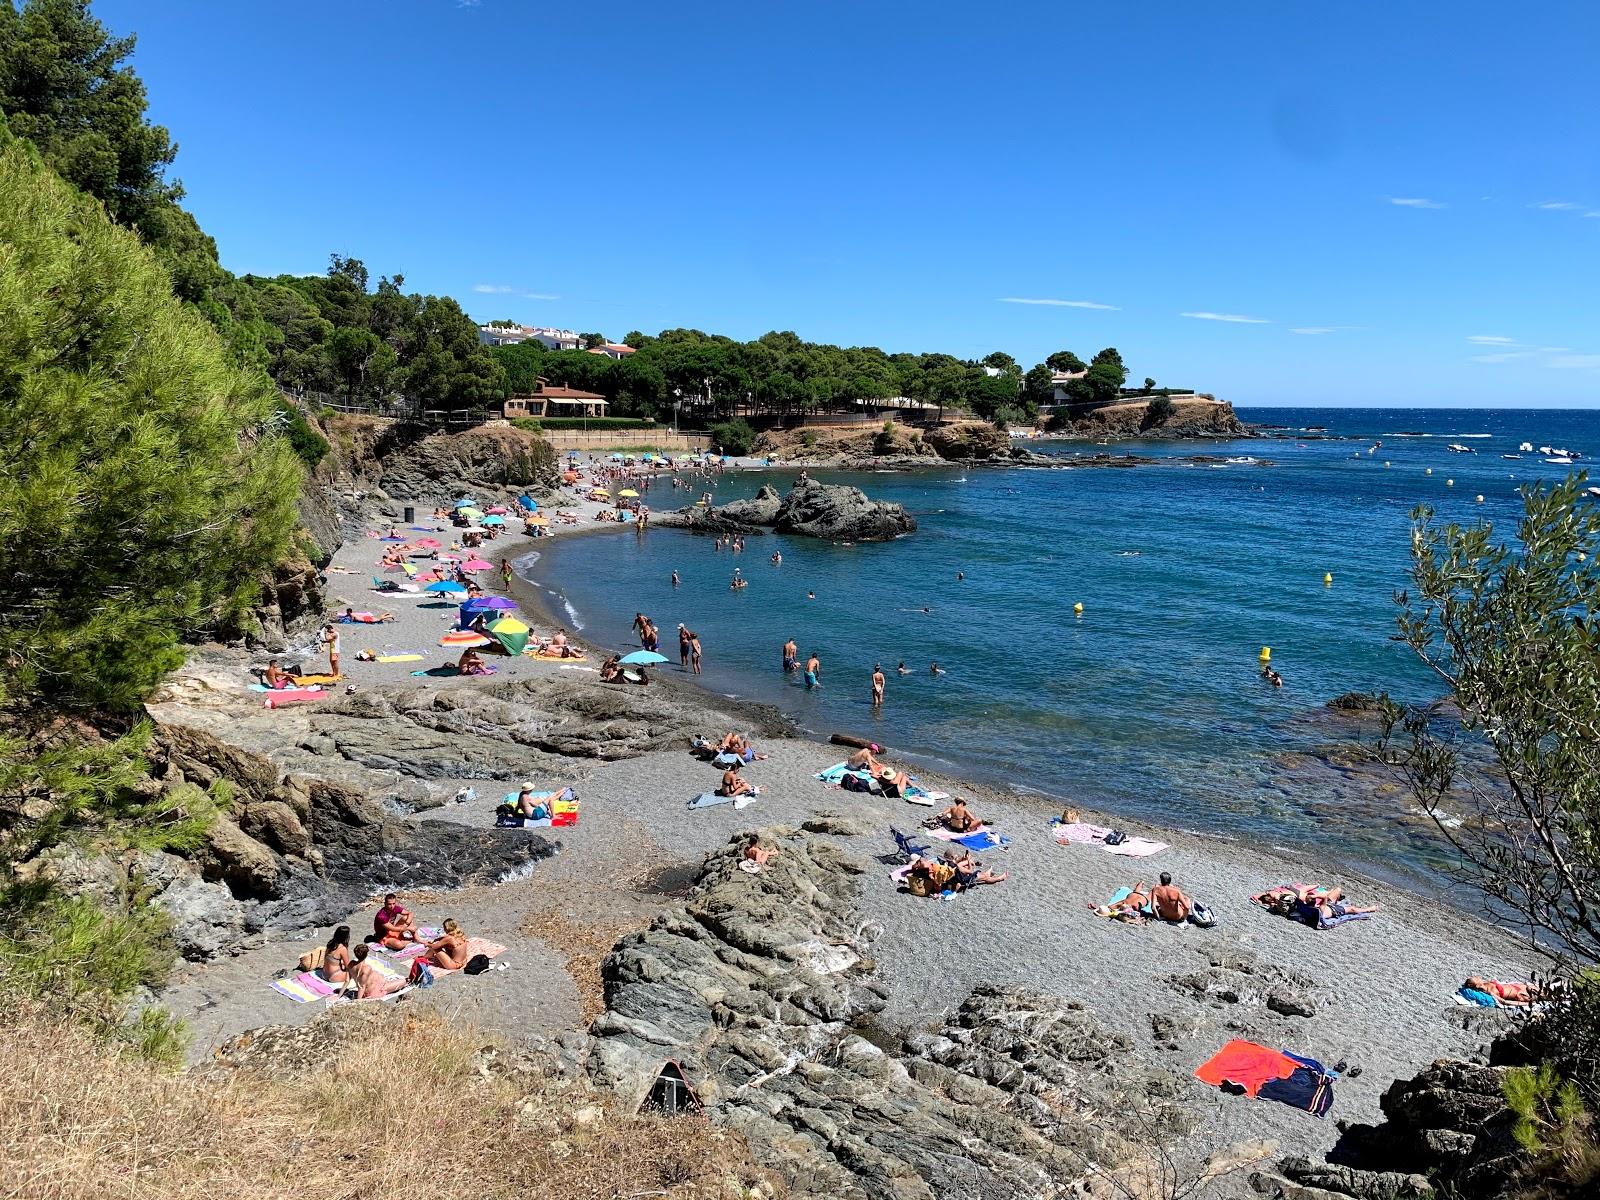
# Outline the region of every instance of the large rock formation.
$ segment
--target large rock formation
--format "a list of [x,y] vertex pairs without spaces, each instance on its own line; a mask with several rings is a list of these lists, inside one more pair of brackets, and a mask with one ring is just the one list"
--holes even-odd
[[1151,418],[1148,399],[1141,399],[1094,408],[1071,416],[1058,427],[1082,436],[1095,438],[1228,439],[1250,436],[1250,431],[1240,422],[1230,403],[1204,399],[1175,401],[1175,411],[1164,420],[1156,421]]
[[926,432],[923,440],[943,459],[953,461],[990,461],[1010,459],[1013,449],[1012,440],[1008,434],[988,422],[966,421],[939,426]]
[[771,527],[775,532],[850,542],[884,541],[916,530],[916,520],[898,503],[871,500],[858,488],[809,480],[797,484],[784,496],[770,485],[764,486],[753,499],[733,502],[709,513],[692,507],[679,511],[676,522],[690,528],[712,531],[738,526]]
[[587,1074],[633,1106],[643,1101],[667,1059],[679,1061],[715,1120],[743,1132],[797,1195],[890,1200],[977,1195],[1005,1200],[1064,1194],[1093,1174],[1135,1170],[1145,1154],[1106,1113],[1147,1113],[1178,1092],[1176,1078],[1138,1066],[1127,1039],[1101,1029],[1080,1005],[1022,988],[980,986],[952,1015],[898,1043],[871,1023],[886,1002],[870,957],[870,933],[853,906],[865,862],[792,830],[777,830],[784,851],[759,874],[741,871],[738,843],[712,857],[687,902],[621,942],[605,961],[606,1010],[594,1023],[585,1049]]
[[427,505],[449,501],[462,494],[507,493],[529,487],[554,487],[558,481],[558,466],[553,448],[536,434],[509,426],[484,426],[456,433],[434,432],[425,427],[367,417],[339,417],[330,423],[328,434],[333,451],[317,471],[320,479],[341,496],[364,492],[381,501]]

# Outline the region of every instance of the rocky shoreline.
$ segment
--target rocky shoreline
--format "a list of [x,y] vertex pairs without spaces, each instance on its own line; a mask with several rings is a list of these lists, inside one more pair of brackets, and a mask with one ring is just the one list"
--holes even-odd
[[[1124,826],[1172,844],[1157,861],[1135,863],[1049,840],[1038,801],[923,773],[928,784],[960,792],[1017,841],[992,863],[1012,878],[946,904],[909,898],[889,880],[887,826],[914,827],[921,809],[829,790],[811,776],[842,752],[801,738],[775,709],[723,700],[664,673],[647,690],[599,685],[589,664],[515,660],[498,679],[416,681],[405,665],[359,664],[356,692],[301,709],[266,711],[239,684],[246,651],[207,649],[175,677],[151,710],[175,750],[169,770],[203,788],[225,778],[239,792],[223,831],[156,900],[188,924],[188,966],[162,999],[195,1029],[197,1056],[253,1027],[315,1020],[321,1005],[291,1006],[264,985],[334,923],[368,921],[373,896],[389,886],[507,946],[508,971],[456,982],[414,999],[541,1052],[630,1106],[669,1058],[680,1062],[715,1120],[742,1131],[799,1196],[1046,1195],[1112,1187],[1093,1178],[1180,1157],[1187,1172],[1232,1170],[1218,1188],[1243,1189],[1252,1170],[1261,1189],[1316,1200],[1339,1129],[1297,1110],[1222,1095],[1195,1082],[1190,1072],[1227,1037],[1247,1037],[1367,1068],[1342,1086],[1336,1116],[1376,1125],[1383,1091],[1444,1055],[1472,1058],[1496,1017],[1454,1008],[1448,993],[1467,972],[1525,969],[1520,946],[1496,929],[1343,870],[1335,879],[1384,907],[1382,918],[1323,935],[1266,915],[1242,898],[1274,879],[1330,875],[1327,866],[1204,837]],[[691,732],[751,729],[771,758],[750,768],[765,790],[754,809],[685,812],[684,801],[715,781],[684,749]],[[1121,927],[1087,911],[1121,885],[1164,868],[1224,915],[1217,930]],[[578,787],[583,819],[560,837],[491,828],[494,802],[523,779]],[[417,604],[364,634],[382,651],[427,643],[448,616]],[[357,595],[374,550],[356,539],[332,556],[328,603]],[[759,827],[784,851],[763,874],[740,871],[729,840]],[[1105,1113],[1139,1110],[1160,1123],[1160,1137],[1105,1121]],[[517,578],[510,589],[535,625],[544,616],[536,589]],[[1299,1155],[1307,1170],[1294,1178],[1267,1165]],[[172,901],[188,892],[207,900],[188,915]],[[494,553],[514,558],[532,543],[506,541]]]

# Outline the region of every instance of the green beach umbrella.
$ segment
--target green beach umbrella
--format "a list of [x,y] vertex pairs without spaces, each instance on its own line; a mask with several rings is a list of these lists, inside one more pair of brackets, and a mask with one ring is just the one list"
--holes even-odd
[[528,643],[531,631],[527,625],[512,617],[503,617],[487,625],[488,632],[498,641],[508,654],[515,656],[520,655]]

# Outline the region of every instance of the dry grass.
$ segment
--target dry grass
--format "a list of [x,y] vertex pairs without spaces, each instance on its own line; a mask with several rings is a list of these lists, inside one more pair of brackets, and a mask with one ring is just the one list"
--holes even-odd
[[564,957],[564,967],[579,992],[582,1020],[586,1025],[604,1010],[600,965],[620,937],[646,926],[660,906],[632,895],[633,876],[624,870],[622,879],[592,885],[536,880],[529,891],[534,904],[521,923],[519,931],[538,938]]
[[243,1055],[243,1065],[177,1073],[119,1056],[81,1030],[32,1007],[4,1012],[12,1048],[8,1070],[0,1074],[0,1115],[7,1160],[0,1193],[29,1200],[268,1200],[315,1195],[321,1200],[386,1200],[426,1196],[446,1200],[620,1200],[624,1197],[720,1200],[772,1194],[775,1183],[753,1164],[744,1141],[701,1118],[662,1118],[607,1112],[588,1090],[488,1068],[478,1040],[427,1014],[383,1009],[375,1017],[315,1026],[290,1043],[302,1058],[286,1065],[267,1052]]

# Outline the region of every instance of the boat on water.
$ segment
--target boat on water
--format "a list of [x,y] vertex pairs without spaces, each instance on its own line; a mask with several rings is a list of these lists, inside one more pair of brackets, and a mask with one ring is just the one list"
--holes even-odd
[[1591,486],[1585,489],[1585,494],[1591,497],[1600,498],[1600,487],[1595,486]]
[[1521,455],[1517,453],[1506,453],[1501,455],[1502,459],[1513,460],[1520,460]]
[[1230,457],[1226,458],[1225,462],[1231,464],[1254,464],[1257,460],[1251,456],[1241,456],[1237,457]]
[[1542,460],[1547,464],[1558,465],[1572,465],[1574,461],[1572,457],[1564,455],[1546,457]]
[[1476,453],[1475,449],[1458,443],[1449,443],[1447,447],[1448,451],[1454,453],[1462,453],[1469,454]]
[[1530,442],[1524,441],[1519,446],[1518,450],[1525,453],[1534,451],[1533,445]]

